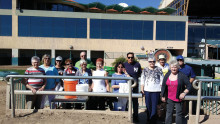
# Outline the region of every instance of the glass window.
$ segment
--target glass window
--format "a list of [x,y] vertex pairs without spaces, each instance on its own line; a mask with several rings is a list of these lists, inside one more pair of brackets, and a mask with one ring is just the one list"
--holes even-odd
[[12,16],[10,15],[0,15],[0,36],[12,36]]
[[153,21],[144,21],[143,24],[143,40],[153,40]]
[[18,16],[18,36],[30,36],[30,16]]
[[75,38],[76,36],[76,22],[75,24],[76,20],[77,19],[71,18],[66,18],[65,21],[65,28],[66,26],[65,31],[65,37],[70,38]]
[[101,38],[101,20],[99,19],[90,19],[90,38],[94,38],[99,39]]
[[101,21],[101,29],[100,30],[101,34],[101,38],[104,39],[112,39],[112,31],[111,27],[112,23],[111,25],[111,20],[103,19]]
[[143,33],[144,35],[143,30],[144,29],[146,29],[142,26],[144,26],[144,21],[138,21],[134,20],[133,23],[133,35],[132,33],[133,39],[140,40],[144,39],[143,38]]
[[53,28],[52,29],[54,38],[55,37],[64,37],[65,31],[65,19],[63,18],[53,18]]
[[112,20],[112,39],[121,39],[122,37],[122,21],[120,20]]
[[156,32],[156,39],[159,40],[185,40],[185,22],[181,22],[167,21],[157,21]]
[[40,17],[31,17],[31,24],[30,31],[30,35],[34,37],[39,37],[43,35],[41,35],[42,31],[41,33],[42,29],[42,21],[41,23],[42,18]]
[[121,21],[122,23],[122,34],[121,39],[132,39],[132,31],[133,33],[132,24],[132,20],[123,20]]
[[77,19],[76,20],[76,37],[79,38],[87,38],[87,19],[83,19],[79,18]]
[[12,9],[12,0],[0,0],[0,9]]
[[42,18],[42,24],[41,33],[42,31],[41,36],[44,37],[53,37],[53,30],[52,32],[53,27],[53,23],[51,22],[53,22],[53,18],[51,17],[46,17]]

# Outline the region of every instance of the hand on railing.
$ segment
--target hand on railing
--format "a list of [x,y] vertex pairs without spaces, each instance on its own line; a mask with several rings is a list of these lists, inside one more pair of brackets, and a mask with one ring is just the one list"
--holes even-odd
[[36,94],[37,90],[33,88],[31,88],[32,93],[35,94]]

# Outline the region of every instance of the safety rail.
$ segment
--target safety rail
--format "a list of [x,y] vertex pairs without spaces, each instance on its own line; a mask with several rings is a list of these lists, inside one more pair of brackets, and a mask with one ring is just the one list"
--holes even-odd
[[201,96],[202,94],[202,83],[213,83],[220,82],[220,79],[198,79],[200,80],[195,80],[193,83],[193,88],[194,88],[199,91],[198,92],[197,96],[196,96],[192,99],[196,99],[197,97],[197,102],[196,115],[196,119],[195,123],[198,124],[199,124],[200,111],[201,105],[201,100],[211,100],[220,101],[220,97],[218,96]]
[[12,118],[16,117],[15,116],[15,99],[14,95],[17,94],[35,95],[30,91],[24,90],[14,90],[14,78],[43,78],[64,79],[103,79],[112,80],[110,79],[119,80],[128,80],[129,92],[130,93],[122,93],[124,94],[118,93],[102,93],[84,92],[78,92],[60,91],[40,91],[36,92],[36,94],[40,94],[49,95],[53,94],[54,95],[69,95],[88,96],[97,96],[116,97],[127,97],[129,98],[128,113],[128,118],[131,123],[132,121],[132,98],[133,96],[137,98],[138,96],[138,94],[132,94],[132,88],[137,86],[137,82],[134,81],[134,83],[132,86],[132,80],[135,80],[131,77],[110,77],[92,76],[86,76],[88,77],[80,76],[52,76],[42,75],[44,76],[36,75],[9,75],[6,77],[10,78],[11,86],[10,84],[11,96],[11,100]]

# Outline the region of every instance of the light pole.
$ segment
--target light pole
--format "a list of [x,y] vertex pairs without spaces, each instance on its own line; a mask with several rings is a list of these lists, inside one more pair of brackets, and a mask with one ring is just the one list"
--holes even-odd
[[73,46],[71,44],[69,48],[70,48],[70,60],[71,58],[72,55],[71,54],[72,49],[73,51]]

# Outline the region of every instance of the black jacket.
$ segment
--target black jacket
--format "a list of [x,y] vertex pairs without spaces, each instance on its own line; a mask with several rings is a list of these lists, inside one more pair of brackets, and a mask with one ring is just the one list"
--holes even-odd
[[[191,83],[189,81],[188,77],[184,74],[182,72],[178,72],[178,78],[177,76],[178,84],[176,96],[177,99],[179,99],[180,94],[184,92],[185,89],[188,89],[190,92],[192,85],[191,87]],[[167,97],[168,91],[167,85],[166,84],[167,80],[171,73],[171,71],[169,71],[165,76],[163,80],[161,91],[161,97]]]

